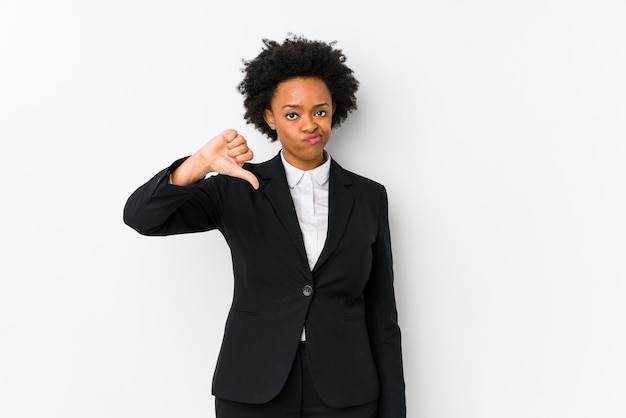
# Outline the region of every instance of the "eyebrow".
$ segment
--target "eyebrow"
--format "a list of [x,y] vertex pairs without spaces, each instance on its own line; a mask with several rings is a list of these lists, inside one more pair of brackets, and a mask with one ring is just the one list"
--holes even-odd
[[[289,108],[295,108],[300,109],[304,108],[300,105],[294,104],[289,104],[282,106],[281,110],[282,109]],[[325,102],[323,103],[317,104],[312,107],[314,108],[327,107],[331,106],[327,103]]]

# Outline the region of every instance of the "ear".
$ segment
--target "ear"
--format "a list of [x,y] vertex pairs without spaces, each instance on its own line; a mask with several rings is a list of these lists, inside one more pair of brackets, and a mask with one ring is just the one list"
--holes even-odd
[[274,116],[271,110],[269,109],[265,109],[264,114],[264,118],[269,127],[273,130],[275,130],[275,123]]

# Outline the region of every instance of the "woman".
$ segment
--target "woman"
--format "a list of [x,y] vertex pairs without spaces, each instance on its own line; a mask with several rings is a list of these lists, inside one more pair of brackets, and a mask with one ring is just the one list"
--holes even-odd
[[153,177],[130,196],[124,210],[124,222],[144,235],[168,235],[217,229],[222,233],[231,249],[235,284],[234,295],[213,380],[217,417],[273,418],[304,417],[403,418],[406,414],[400,330],[397,322],[386,190],[382,185],[343,169],[325,150],[333,128],[338,127],[356,107],[357,81],[345,63],[345,55],[332,44],[289,35],[281,44],[266,39],[261,54],[244,64],[244,79],[237,87],[244,97],[245,119],[273,141],[279,140],[281,149],[275,157],[262,163],[250,163],[254,155],[244,138],[233,128],[223,131],[188,158],[182,158]]

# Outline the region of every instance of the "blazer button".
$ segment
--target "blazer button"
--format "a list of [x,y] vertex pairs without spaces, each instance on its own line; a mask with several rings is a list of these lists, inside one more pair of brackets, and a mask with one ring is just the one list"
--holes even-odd
[[302,290],[303,295],[308,297],[312,295],[313,293],[313,288],[309,285],[305,285]]

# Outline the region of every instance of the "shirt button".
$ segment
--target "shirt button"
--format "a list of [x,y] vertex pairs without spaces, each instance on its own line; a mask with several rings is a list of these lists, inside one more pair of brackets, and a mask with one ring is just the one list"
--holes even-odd
[[303,295],[308,297],[312,295],[313,291],[313,288],[309,285],[305,285],[302,290]]

